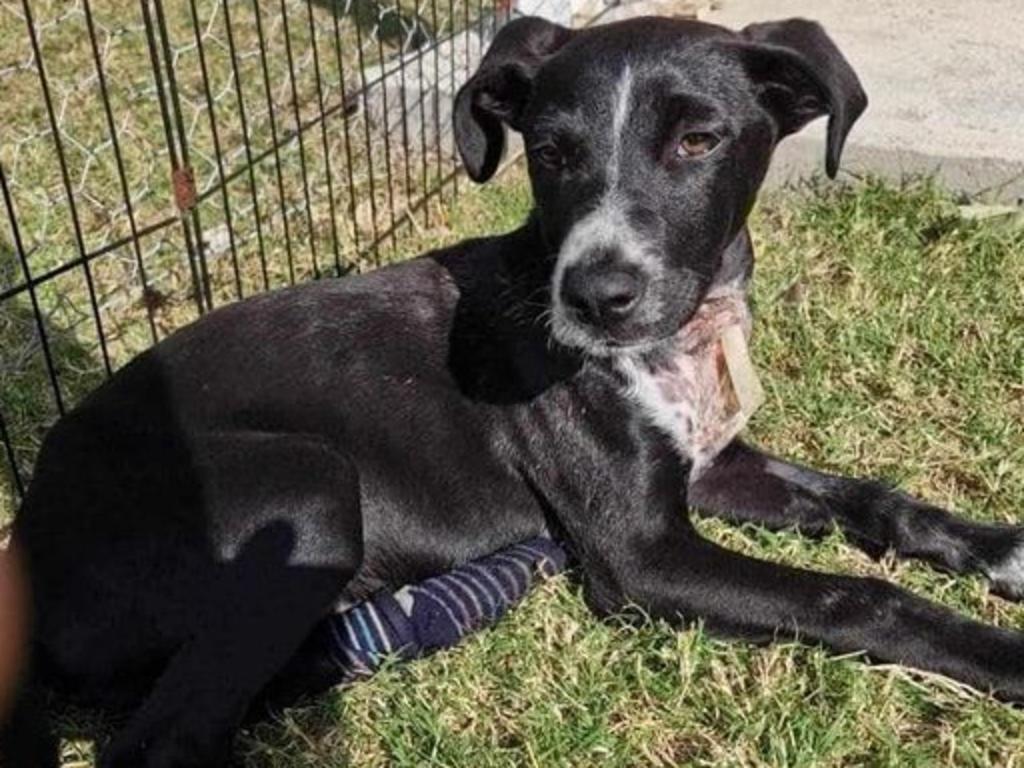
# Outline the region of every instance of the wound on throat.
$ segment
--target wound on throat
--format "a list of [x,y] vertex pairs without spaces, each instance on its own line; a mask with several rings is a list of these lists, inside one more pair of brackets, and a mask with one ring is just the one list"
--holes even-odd
[[619,364],[628,381],[628,391],[655,424],[670,435],[683,457],[692,461],[694,475],[699,474],[742,430],[764,399],[764,391],[750,357],[748,343],[752,322],[744,285],[729,285],[713,290],[663,350],[650,359],[625,359]]

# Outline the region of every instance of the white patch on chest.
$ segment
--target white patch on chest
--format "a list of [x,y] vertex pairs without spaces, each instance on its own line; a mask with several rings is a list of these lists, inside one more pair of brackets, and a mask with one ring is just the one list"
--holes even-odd
[[710,292],[694,315],[672,340],[671,351],[655,365],[628,355],[618,360],[618,367],[627,380],[627,395],[637,403],[653,424],[670,436],[681,456],[693,463],[691,477],[696,477],[741,430],[749,415],[739,407],[732,389],[721,340],[722,331],[731,326],[739,326],[748,339],[752,321],[744,288],[738,285],[728,285]]

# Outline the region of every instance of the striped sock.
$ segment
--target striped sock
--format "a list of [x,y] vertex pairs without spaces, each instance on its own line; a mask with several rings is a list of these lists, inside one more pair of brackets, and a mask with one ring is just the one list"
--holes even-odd
[[468,633],[496,623],[513,604],[522,599],[537,576],[547,579],[564,569],[567,555],[555,542],[545,538],[536,538],[458,567],[449,572],[403,588],[393,594],[382,593],[341,613],[331,616],[316,629],[318,643],[337,668],[343,684],[372,674],[387,657],[406,659],[420,657],[455,645]]

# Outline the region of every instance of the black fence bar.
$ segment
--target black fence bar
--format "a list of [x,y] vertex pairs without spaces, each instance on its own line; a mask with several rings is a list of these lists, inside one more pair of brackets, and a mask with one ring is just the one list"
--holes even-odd
[[[481,48],[479,52],[482,59],[484,52],[483,52],[486,17],[484,11],[484,0],[477,0],[477,33]],[[467,4],[471,0],[466,0]]]
[[249,125],[247,117],[237,52],[232,25],[230,11],[231,0],[222,0],[221,4],[232,72],[231,73],[237,103],[245,160],[245,166],[239,173],[228,176],[222,183],[229,184],[233,177],[244,172],[248,177],[248,183],[251,197],[262,279],[264,290],[269,290],[270,285],[268,265],[255,174],[255,162],[249,135]]
[[[194,186],[193,172],[189,148],[188,133],[185,126],[171,47],[162,0],[153,0],[166,73],[166,82],[179,143],[179,147],[183,168],[189,175],[189,179]],[[202,278],[202,293],[208,310],[213,308],[213,299],[211,282],[205,252],[205,245],[198,204],[193,204],[187,207],[188,216],[191,221],[191,231],[187,227],[185,231],[186,243],[191,236],[195,238],[195,249]]]
[[[436,177],[439,182],[443,174],[441,143],[440,100],[440,57],[441,45],[434,45],[433,52],[434,83],[432,93],[434,124],[434,151],[436,163]],[[438,0],[430,0],[431,22],[434,31],[439,30],[437,6]]]
[[[52,98],[30,6],[28,0],[23,0],[22,4],[34,58],[58,161],[64,190],[68,201],[69,212],[73,227],[76,247],[80,256],[84,256],[86,251],[84,237],[78,213],[76,199],[71,182],[61,133],[54,109]],[[112,372],[111,364],[94,282],[88,262],[83,259],[82,265],[87,287],[94,322],[105,369],[108,375]]]
[[471,21],[471,0],[464,0],[463,9],[463,28],[466,32],[463,36],[465,45],[465,62],[464,71],[462,77],[463,81],[468,80],[471,74],[471,58],[472,54],[471,37],[469,33],[473,28]]
[[[426,105],[427,99],[427,93],[424,86],[425,78],[424,59],[428,48],[424,46],[418,49],[417,64],[418,71],[419,97],[420,137],[421,181],[423,191],[429,189],[427,119]],[[429,206],[422,206],[424,217],[424,226],[430,226]],[[419,7],[420,0],[416,0],[417,4],[416,9],[418,15]]]
[[359,21],[355,24],[356,46],[358,61],[360,84],[360,96],[362,101],[364,132],[364,153],[367,166],[370,210],[371,214],[373,239],[372,250],[376,264],[380,265],[379,243],[380,239],[377,218],[376,186],[372,148],[372,139],[369,115],[369,104],[363,36]]
[[322,82],[322,76],[317,39],[317,30],[311,2],[306,2],[307,17],[314,70],[314,79],[316,91],[320,131],[326,178],[328,205],[332,237],[332,249],[336,276],[342,275],[345,271],[341,265],[340,249],[335,202],[335,196],[325,109],[325,105]]
[[0,188],[8,218],[11,234],[29,296],[35,325],[55,403],[59,414],[63,415],[66,409],[61,391],[58,373],[49,342],[44,315],[41,309],[33,281],[27,253],[21,236],[13,201],[4,167],[0,163]]
[[320,278],[320,273],[316,245],[315,228],[309,186],[305,147],[302,131],[298,130],[302,123],[290,35],[286,0],[281,0],[280,5],[284,41],[292,102],[297,137],[301,179],[304,199],[306,206],[307,220],[309,231],[308,241],[314,278]]
[[[342,108],[348,103],[348,96],[346,84],[346,69],[343,58],[341,40],[340,15],[336,0],[333,6],[333,39],[337,71],[339,80],[339,91]],[[343,140],[346,164],[346,174],[349,199],[349,216],[355,220],[355,202],[356,198],[352,146],[349,122],[343,119]],[[356,251],[360,251],[360,241],[359,228],[356,222],[353,227],[353,240]]]
[[[404,40],[399,52],[399,79],[401,108],[400,112],[403,158],[405,201],[405,210],[403,215],[411,221],[409,210],[410,202],[413,198],[412,178],[411,174],[408,117],[406,58],[406,46]],[[403,10],[401,0],[396,0],[397,17],[401,20]]]
[[190,15],[200,67],[203,90],[213,145],[223,209],[228,236],[233,270],[236,298],[240,299],[244,296],[230,203],[228,186],[226,182],[222,151],[217,124],[214,103],[211,91],[202,33],[199,26],[199,20],[195,0],[189,0]]
[[[170,164],[172,183],[186,177],[178,175],[190,172],[179,163],[177,147],[174,139],[172,123],[165,96],[163,78],[161,71],[160,54],[155,35],[152,15],[149,6],[149,0],[140,0],[140,6],[144,18],[148,52],[162,120],[163,132]],[[201,315],[205,312],[204,291],[201,283],[196,254],[191,235],[188,222],[185,217],[179,216],[186,247],[186,253],[197,311]]]
[[[387,187],[387,193],[391,238],[391,247],[392,253],[396,252],[397,246],[396,230],[397,232],[393,180],[393,176],[391,168],[392,162],[387,84],[386,78],[381,81],[382,118],[385,160],[384,162]],[[377,39],[378,56],[382,63],[385,59],[382,35],[378,34]],[[370,115],[366,115],[368,120]]]
[[9,434],[5,420],[2,413],[0,413],[0,441],[4,445],[8,463],[9,470],[15,487],[15,491],[19,499],[24,496],[25,488],[13,443]]
[[[456,35],[450,34],[448,39],[449,47],[449,80],[450,92],[453,98],[456,91]],[[456,17],[455,0],[448,0],[449,26],[454,31]],[[452,184],[453,200],[458,199],[458,174],[452,178]],[[458,165],[458,158],[453,140],[451,161],[453,165]],[[468,0],[463,0],[463,2],[468,2]],[[454,108],[451,113],[454,114]]]
[[[124,163],[110,101],[102,59],[97,39],[90,0],[83,0],[83,9],[86,22],[105,119],[115,160],[121,193],[130,228],[130,240],[140,277],[140,282],[144,296],[150,292],[149,283],[141,251],[140,238],[128,185]],[[147,304],[147,318],[151,339],[155,344],[158,335],[152,308]]]
[[272,143],[271,148],[274,161],[280,211],[285,239],[289,282],[294,285],[296,280],[292,242],[287,209],[287,199],[284,188],[284,179],[280,155],[280,145],[278,138],[266,44],[259,2],[253,2],[253,9],[259,47],[259,54]]
[[[0,460],[11,467],[6,479],[15,498],[24,492],[41,435],[54,417],[71,407],[93,375],[108,374],[143,347],[220,302],[272,287],[286,272],[289,283],[326,272],[338,275],[382,261],[384,248],[394,255],[405,233],[431,224],[439,204],[457,196],[460,169],[443,113],[504,14],[501,5],[469,0],[377,0],[279,0],[275,3],[222,0],[139,0],[134,12],[142,27],[127,20],[112,31],[94,0],[82,0],[79,15],[34,0],[20,0],[39,89],[25,109],[9,136],[38,136],[56,161],[46,182],[23,176],[25,163],[0,166],[0,188],[10,231],[10,280],[0,288],[0,321],[8,311],[24,312],[33,325],[7,324],[23,349],[11,359],[17,382],[32,380],[16,366],[34,366],[53,394],[32,400],[31,412],[7,409],[9,393],[0,390]],[[59,202],[31,194],[43,184],[61,193]],[[85,278],[55,292],[54,281],[72,273]],[[126,266],[132,275],[116,283],[108,264]],[[93,188],[88,175],[98,168],[103,188]],[[43,217],[27,206],[53,204]],[[134,47],[149,65],[138,71]],[[51,37],[65,23],[75,33]],[[0,514],[6,495],[0,478]],[[46,61],[56,43],[61,53]]]

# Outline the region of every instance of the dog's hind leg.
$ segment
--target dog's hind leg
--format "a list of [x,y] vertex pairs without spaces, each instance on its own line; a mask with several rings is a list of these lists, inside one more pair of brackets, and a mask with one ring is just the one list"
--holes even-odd
[[900,557],[921,559],[941,569],[956,573],[979,572],[990,578],[994,592],[1013,599],[1024,599],[1024,527],[980,523],[967,520],[875,481],[830,475],[783,461],[737,441],[733,443],[701,474],[689,486],[689,503],[698,509],[735,522],[752,522],[771,529],[793,528],[807,535],[819,536],[839,527],[851,542],[875,558],[890,550]]
[[357,475],[350,462],[320,441],[302,436],[249,435],[215,437],[204,441],[194,452],[196,474],[202,486],[206,532],[218,563],[214,577],[188,594],[194,618],[191,631],[169,663],[146,700],[105,752],[100,764],[106,768],[204,768],[228,764],[233,735],[253,699],[295,652],[309,632],[330,609],[361,564],[362,538]]

